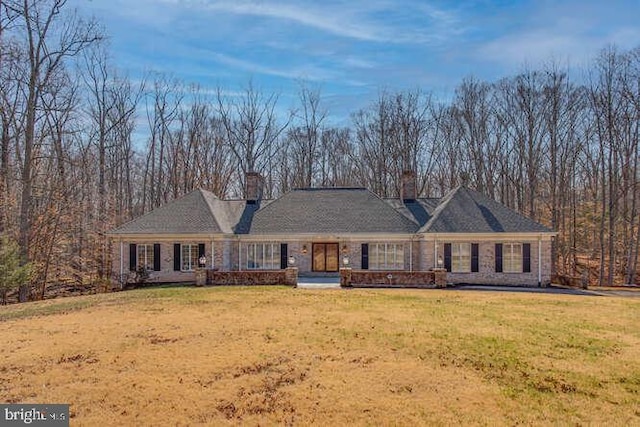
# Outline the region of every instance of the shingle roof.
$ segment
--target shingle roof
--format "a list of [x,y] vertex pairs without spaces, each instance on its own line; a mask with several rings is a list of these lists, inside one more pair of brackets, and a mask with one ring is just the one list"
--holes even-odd
[[363,188],[313,188],[309,189],[299,189],[291,191],[256,212],[250,230],[251,234],[314,233],[412,233],[417,232],[418,225],[371,192]]
[[428,222],[420,229],[421,233],[458,233],[525,232],[552,232],[548,228],[526,217],[490,198],[476,191],[460,186],[453,190],[444,197]]
[[415,222],[421,227],[427,223],[440,203],[441,198],[421,198],[410,201],[404,201],[398,198],[383,199],[387,203],[406,217]]
[[420,199],[405,203],[398,199],[382,199],[364,188],[315,188],[294,190],[275,200],[264,200],[252,205],[243,200],[220,200],[212,193],[205,190],[195,190],[113,230],[108,234],[276,234],[299,233],[398,233],[402,234],[431,233],[552,232],[548,228],[473,190],[459,186],[441,199]]
[[110,232],[110,234],[186,234],[209,233],[231,233],[236,220],[238,207],[230,204],[217,198],[213,193],[199,189],[155,209],[140,217],[129,222]]

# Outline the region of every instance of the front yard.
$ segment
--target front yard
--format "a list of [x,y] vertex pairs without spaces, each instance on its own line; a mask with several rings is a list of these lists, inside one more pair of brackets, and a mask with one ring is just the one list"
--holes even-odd
[[190,288],[166,287],[0,307],[0,402],[71,403],[72,425],[115,425],[274,424],[487,424],[591,424],[640,425],[640,298],[428,290],[306,290],[276,287]]

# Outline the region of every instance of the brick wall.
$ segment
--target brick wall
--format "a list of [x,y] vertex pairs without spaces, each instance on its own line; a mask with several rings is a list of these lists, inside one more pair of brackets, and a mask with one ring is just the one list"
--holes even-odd
[[207,285],[223,285],[225,286],[236,285],[248,286],[251,285],[286,285],[293,286],[297,285],[297,268],[288,268],[284,270],[262,270],[240,271],[221,271],[207,270]]
[[[467,239],[466,242],[479,244],[479,272],[469,273],[448,273],[447,278],[448,282],[454,284],[494,284],[501,285],[538,286],[538,240],[529,241],[524,240],[517,243],[531,243],[531,273],[495,273],[495,244],[502,241],[475,242]],[[551,240],[542,240],[541,244],[542,254],[542,285],[548,285],[551,280]],[[424,270],[434,268],[434,241],[420,241],[421,255],[420,268]],[[438,241],[438,255],[443,257],[445,240]]]
[[[339,240],[327,240],[327,242],[337,242],[339,249],[339,268],[345,267],[342,260],[345,256],[349,258],[349,268],[358,269],[362,269],[362,243],[382,243],[385,241],[377,240],[365,240],[349,241],[337,239]],[[313,241],[309,240],[303,241],[293,241],[281,242],[288,244],[288,254],[294,256],[296,260],[296,265],[301,273],[312,272]],[[404,266],[405,270],[413,269],[417,271],[420,260],[419,247],[419,242],[401,241],[392,243],[402,243],[404,247]],[[302,250],[306,245],[306,255]],[[346,245],[346,252],[342,251]],[[409,248],[412,244],[412,249]],[[316,241],[321,243],[325,242]]]
[[447,275],[446,271],[415,271],[411,272],[405,271],[382,271],[341,269],[341,285],[348,287],[384,286],[385,287],[427,287],[431,288],[440,287],[445,287],[447,282]]
[[[174,271],[174,249],[173,245],[176,243],[192,244],[205,243],[205,255],[207,259],[207,267],[211,267],[212,247],[212,242],[200,240],[176,241],[131,240],[125,242],[122,246],[122,257],[124,278],[125,282],[132,279],[132,273],[129,268],[129,259],[130,243],[141,244],[160,244],[160,271],[149,271],[149,277],[146,283],[195,283],[196,279],[195,271]],[[120,249],[120,242],[113,243],[112,274],[113,282],[118,282],[120,275],[120,262],[121,258]],[[214,242],[214,267],[217,268],[222,264],[223,256],[223,250],[221,242]]]
[[[538,286],[538,240],[521,242],[531,244],[531,273],[495,273],[495,241],[479,242],[479,273],[450,273],[446,276],[449,283],[493,284]],[[129,243],[161,243],[161,272],[150,271],[149,283],[172,282],[195,282],[195,272],[173,271],[173,245],[175,241],[156,241],[155,240],[124,241],[122,257],[125,278],[129,276]],[[246,242],[243,242],[240,263],[238,256],[239,241],[233,239],[215,240],[213,256],[214,267],[221,271],[231,271],[246,270]],[[411,269],[425,272],[434,268],[434,242],[422,239],[412,243],[404,240],[405,271]],[[302,274],[312,271],[312,240],[298,240],[274,243],[288,243],[288,253],[296,258],[296,266]],[[365,240],[349,241],[336,239],[339,245],[339,256],[340,268],[344,267],[342,258],[346,255],[350,261],[348,267],[354,270],[361,270],[361,243],[380,243],[375,240]],[[549,239],[542,242],[542,285],[550,284],[551,276],[551,243]],[[118,282],[120,271],[120,242],[114,242],[113,247],[112,268],[114,281]],[[207,260],[207,268],[211,267],[211,240],[207,241],[197,240],[186,240],[181,243],[204,243]],[[438,242],[438,254],[443,257],[445,239]],[[341,252],[346,245],[346,253]],[[468,240],[469,243],[477,243],[472,240]],[[303,253],[304,245],[307,250]]]

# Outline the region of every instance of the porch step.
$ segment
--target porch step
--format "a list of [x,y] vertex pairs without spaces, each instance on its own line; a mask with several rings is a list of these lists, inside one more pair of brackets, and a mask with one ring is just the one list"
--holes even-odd
[[315,276],[303,276],[298,278],[297,287],[305,289],[340,289],[340,280],[339,276],[327,276],[323,277]]
[[299,277],[310,278],[338,278],[339,280],[340,274],[341,273],[337,272],[305,272],[300,274],[299,273]]

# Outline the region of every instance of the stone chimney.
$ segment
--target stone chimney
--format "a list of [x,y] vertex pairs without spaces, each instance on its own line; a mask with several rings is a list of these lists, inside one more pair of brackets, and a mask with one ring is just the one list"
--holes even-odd
[[262,197],[263,187],[263,180],[260,174],[256,172],[247,172],[245,179],[246,180],[245,195],[246,201],[251,204],[257,203]]
[[400,196],[403,202],[412,202],[416,200],[417,196],[417,189],[416,174],[412,170],[407,170],[402,173],[401,184],[401,191]]

